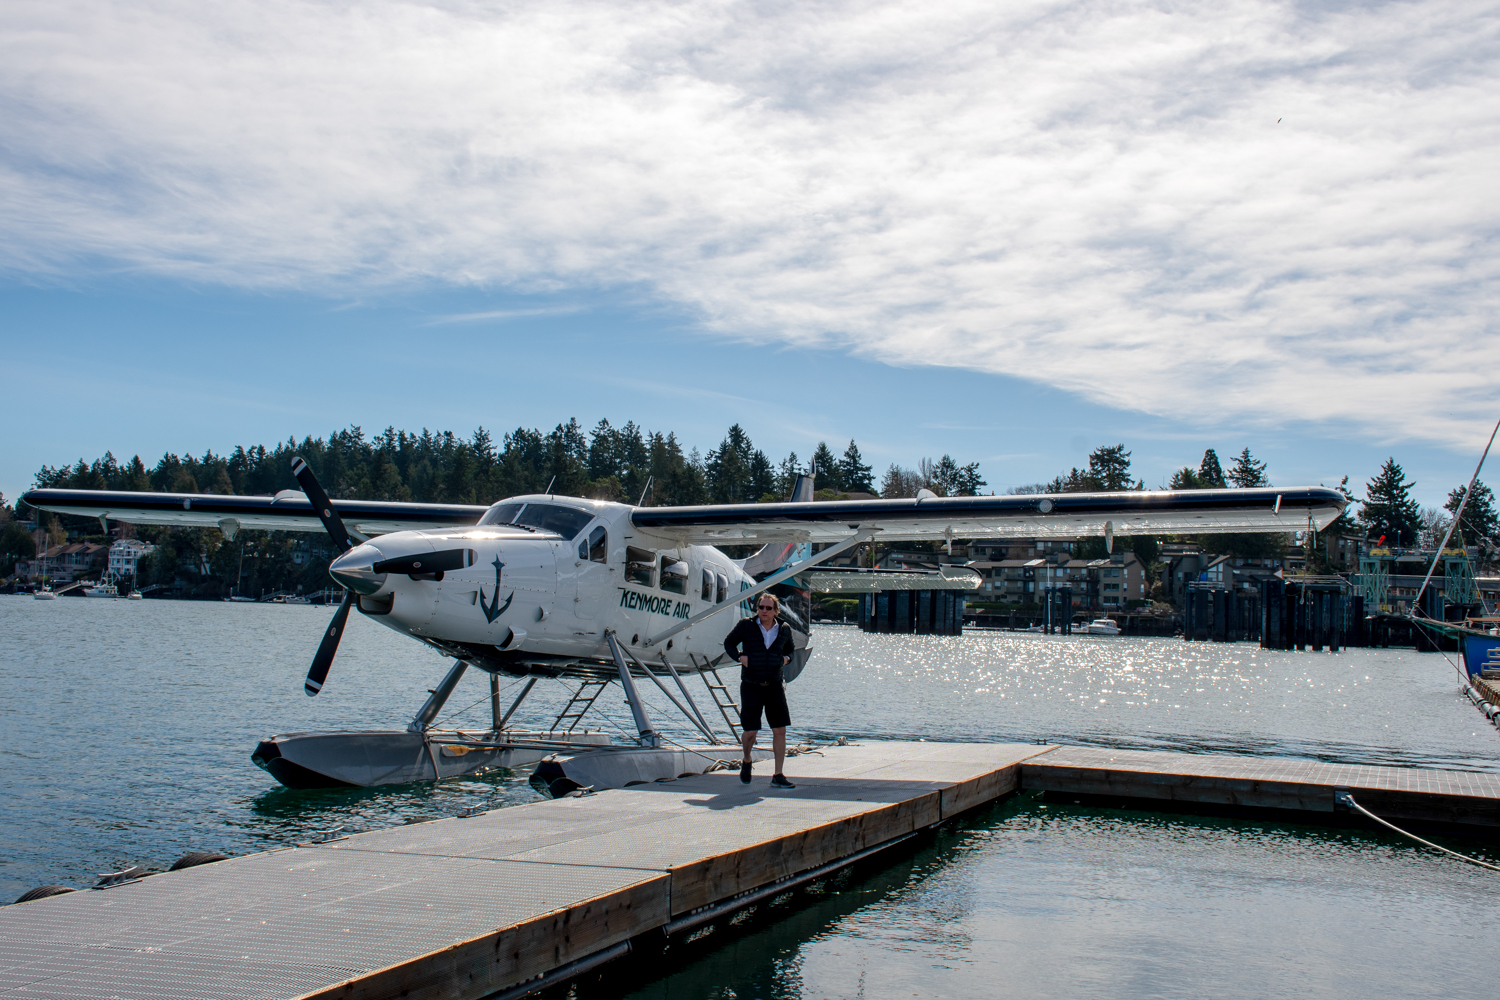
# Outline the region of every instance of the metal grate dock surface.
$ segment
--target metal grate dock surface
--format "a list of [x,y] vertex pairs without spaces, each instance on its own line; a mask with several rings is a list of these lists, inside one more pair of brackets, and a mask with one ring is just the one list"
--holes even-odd
[[715,774],[360,834],[337,842],[243,857],[95,892],[80,892],[0,909],[0,997],[240,1000],[344,995],[346,985],[357,983],[363,995],[483,996],[661,926],[677,915],[888,841],[1015,789],[1020,760],[1046,750],[1035,745],[878,743],[834,748],[787,762],[797,790],[771,793],[763,773],[748,787],[733,774]]

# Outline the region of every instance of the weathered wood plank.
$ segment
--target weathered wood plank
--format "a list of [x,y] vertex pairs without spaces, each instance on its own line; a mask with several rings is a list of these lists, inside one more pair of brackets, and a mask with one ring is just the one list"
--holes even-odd
[[520,983],[624,941],[645,929],[659,926],[668,920],[670,877],[662,875],[606,895],[569,906],[510,927],[502,928],[301,996],[298,1000],[423,1000],[479,998]]
[[1019,787],[1021,773],[1019,764],[1012,764],[952,785],[941,790],[940,818],[947,819],[1010,793]]
[[902,801],[885,805],[830,823],[814,826],[669,868],[672,880],[671,909],[674,917],[879,844],[939,821],[942,817],[940,791],[916,794]]

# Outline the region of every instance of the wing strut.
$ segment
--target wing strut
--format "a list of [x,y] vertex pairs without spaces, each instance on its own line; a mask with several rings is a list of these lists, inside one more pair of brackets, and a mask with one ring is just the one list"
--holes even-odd
[[838,555],[857,545],[872,539],[875,533],[867,529],[818,553],[803,561],[769,576],[755,586],[740,592],[704,611],[646,640],[643,645],[647,647],[654,645],[731,606],[753,598],[762,592],[804,571],[812,566]]

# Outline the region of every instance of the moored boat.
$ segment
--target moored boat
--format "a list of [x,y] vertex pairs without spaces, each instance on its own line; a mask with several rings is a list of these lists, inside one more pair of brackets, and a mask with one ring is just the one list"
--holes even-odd
[[1120,635],[1121,631],[1117,623],[1108,617],[1092,620],[1085,629],[1087,633],[1093,635]]

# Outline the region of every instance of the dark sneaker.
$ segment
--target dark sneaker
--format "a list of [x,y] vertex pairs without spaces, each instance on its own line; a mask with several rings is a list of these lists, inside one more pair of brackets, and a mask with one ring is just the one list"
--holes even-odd
[[773,776],[771,780],[771,786],[778,788],[791,789],[796,787],[794,783],[790,782],[784,775],[778,773]]
[[740,780],[744,783],[750,783],[751,779],[752,762],[743,760],[740,769]]

